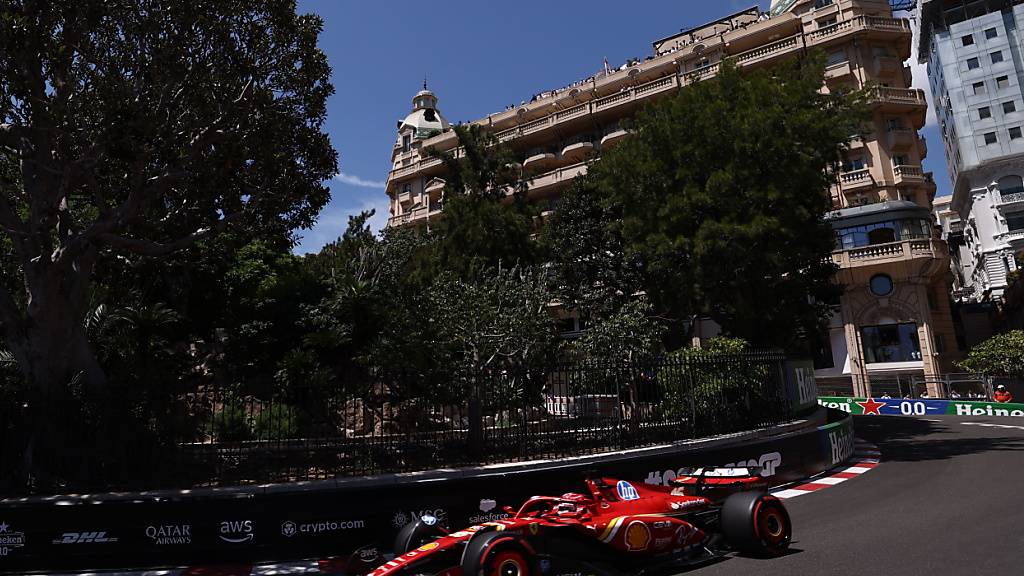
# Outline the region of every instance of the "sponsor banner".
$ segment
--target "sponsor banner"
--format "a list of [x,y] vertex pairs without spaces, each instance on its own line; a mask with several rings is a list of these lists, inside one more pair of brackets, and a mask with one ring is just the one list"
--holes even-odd
[[[641,482],[664,484],[679,475],[682,468],[706,466],[758,467],[769,485],[781,485],[824,471],[849,452],[851,433],[848,414],[834,410],[828,412],[836,423],[773,437],[750,439],[732,444],[697,448],[685,445],[672,449],[621,453],[597,459],[569,459],[516,470],[487,470],[439,481],[345,482],[303,483],[290,490],[288,486],[257,487],[219,492],[181,493],[172,497],[141,494],[58,506],[53,499],[0,505],[0,572],[23,573],[29,571],[76,572],[137,566],[194,565],[199,558],[217,558],[221,563],[270,561],[284,557],[334,556],[347,573],[362,573],[388,558],[397,532],[412,521],[431,521],[453,530],[505,520],[508,506],[517,508],[532,495],[586,491],[582,479],[586,472],[625,481],[615,486],[624,499],[632,498]],[[630,546],[638,550],[676,545],[664,542],[665,534],[646,534],[637,526],[630,534]]]
[[818,391],[815,378],[813,361],[807,360],[790,360],[785,363],[786,386],[791,405],[795,414],[815,408]]
[[825,407],[841,410],[856,415],[892,415],[915,416],[938,415],[976,416],[987,416],[1024,418],[1024,404],[969,401],[957,399],[902,399],[839,397],[818,397],[818,403]]

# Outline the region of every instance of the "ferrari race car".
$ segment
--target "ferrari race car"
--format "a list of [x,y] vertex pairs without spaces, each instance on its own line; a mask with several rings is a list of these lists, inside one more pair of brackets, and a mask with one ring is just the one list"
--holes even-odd
[[673,480],[669,486],[657,486],[607,478],[585,479],[589,494],[568,493],[558,497],[534,496],[516,510],[506,507],[509,518],[450,532],[429,515],[405,526],[396,537],[394,558],[371,572],[369,576],[417,575],[458,576],[537,576],[575,573],[612,575],[639,574],[656,569],[699,564],[721,556],[730,549],[757,556],[776,556],[785,552],[791,542],[791,520],[780,500],[763,492],[764,482],[755,469],[735,468],[698,469]]

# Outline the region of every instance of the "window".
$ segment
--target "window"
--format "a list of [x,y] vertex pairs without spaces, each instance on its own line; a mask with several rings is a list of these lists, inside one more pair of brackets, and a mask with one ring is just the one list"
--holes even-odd
[[815,0],[815,6],[814,6],[816,9],[824,7],[832,4],[834,0]]
[[979,63],[978,58],[974,57],[968,59],[967,62],[968,69],[971,70],[979,68]]
[[893,166],[908,165],[909,161],[908,157],[904,155],[893,155],[892,160]]
[[411,134],[405,134],[402,138],[402,146],[403,152],[409,152],[411,149]]
[[1012,113],[1016,111],[1015,103],[1014,101],[1002,102],[1002,106],[1004,114]]
[[838,229],[836,233],[838,237],[837,249],[847,249],[916,238],[930,238],[931,226],[929,220],[909,218],[875,223]]
[[861,333],[866,363],[880,363],[917,361],[922,360],[916,324],[912,323],[900,323],[874,326],[865,326],[861,328]]
[[1001,51],[997,51],[990,54],[991,62],[994,64],[999,63],[1003,61],[1003,56]]
[[883,274],[877,274],[870,279],[869,286],[870,291],[875,295],[880,297],[889,295],[893,290],[893,282],[890,276]]
[[972,84],[973,90],[974,95],[986,94],[986,88],[984,82],[977,82]]
[[991,117],[991,112],[989,107],[983,107],[978,109],[979,119],[986,119]]
[[403,185],[402,193],[405,194],[409,194],[412,192],[412,188],[411,183],[407,183]]
[[997,89],[1001,89],[1006,88],[1009,86],[1008,80],[1008,76],[1001,76],[996,78]]
[[998,32],[996,28],[990,28],[985,30],[984,34],[986,39],[992,39],[997,37],[998,36]]
[[972,36],[971,34],[961,37],[962,46],[969,46],[974,44],[973,34]]
[[996,132],[990,132],[984,134],[985,145],[990,145],[997,142]]
[[827,61],[827,65],[830,66],[836,65],[847,61],[848,59],[845,50],[840,50],[829,53]]
[[888,131],[900,130],[904,128],[904,124],[902,118],[887,118],[886,121]]
[[856,157],[849,159],[845,166],[845,171],[849,172],[852,171],[860,170],[865,168],[865,163],[863,157]]
[[825,18],[817,21],[818,27],[820,29],[833,25],[837,23],[837,17],[831,17],[829,18]]
[[1024,214],[1017,213],[1006,218],[1007,223],[1007,227],[1009,231],[1013,231],[1024,230]]
[[1022,135],[1021,127],[1010,127],[1008,131],[1010,140],[1020,139]]

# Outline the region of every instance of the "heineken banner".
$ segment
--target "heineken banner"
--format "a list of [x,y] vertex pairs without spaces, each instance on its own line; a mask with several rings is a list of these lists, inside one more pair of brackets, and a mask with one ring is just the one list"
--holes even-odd
[[791,360],[785,362],[785,372],[787,391],[793,411],[798,413],[810,410],[814,408],[818,392],[814,374],[813,360]]
[[823,406],[841,410],[856,415],[896,415],[915,416],[936,415],[1024,417],[1024,403],[1002,403],[958,400],[920,399],[857,398],[851,397],[818,397],[818,403]]

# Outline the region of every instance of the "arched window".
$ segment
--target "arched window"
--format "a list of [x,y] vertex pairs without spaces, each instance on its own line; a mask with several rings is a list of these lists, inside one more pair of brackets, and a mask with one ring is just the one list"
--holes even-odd
[[1011,194],[1015,194],[1024,193],[1024,179],[1016,175],[1010,175],[999,179],[998,184],[1000,195],[1004,197]]
[[897,241],[895,229],[887,227],[880,227],[869,231],[868,234],[868,240],[871,245],[888,243]]

